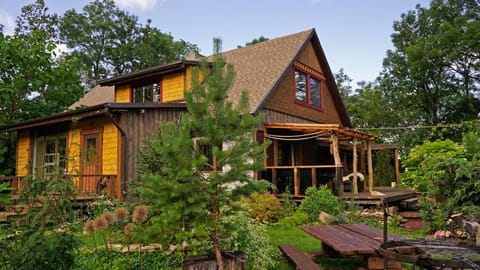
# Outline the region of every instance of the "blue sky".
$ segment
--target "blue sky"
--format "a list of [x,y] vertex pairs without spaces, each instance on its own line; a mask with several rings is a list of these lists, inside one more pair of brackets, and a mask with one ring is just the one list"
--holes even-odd
[[[212,54],[213,37],[220,37],[223,41],[222,51],[227,51],[261,36],[271,39],[309,29],[315,28],[330,65],[333,72],[338,72],[341,68],[355,81],[373,81],[381,70],[383,59],[387,50],[392,48],[390,36],[393,32],[392,26],[394,21],[398,21],[402,13],[413,10],[418,3],[423,7],[428,7],[430,0],[251,0],[114,0],[120,8],[139,17],[140,23],[145,24],[147,19],[151,19],[153,25],[165,33],[170,33],[176,40],[181,39],[198,45],[203,55]],[[20,13],[22,6],[33,3],[35,0],[0,0],[0,23],[6,26],[5,30],[6,34],[13,30],[15,17]],[[62,14],[65,10],[74,8],[77,12],[81,12],[83,7],[91,1],[87,0],[45,0],[46,5],[51,12]]]

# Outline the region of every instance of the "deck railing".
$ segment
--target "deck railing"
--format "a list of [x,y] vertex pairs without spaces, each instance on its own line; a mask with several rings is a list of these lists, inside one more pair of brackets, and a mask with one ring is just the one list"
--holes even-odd
[[[104,194],[110,196],[116,196],[116,188],[117,176],[110,174],[90,174],[88,175],[64,175],[63,177],[72,181],[75,185],[77,189],[77,193],[80,195],[97,195]],[[28,180],[23,176],[0,176],[0,183],[9,182],[12,195],[17,195],[22,189],[24,182]]]
[[295,196],[301,196],[305,195],[305,191],[308,187],[313,186],[317,187],[321,185],[327,185],[333,189],[333,180],[335,177],[335,170],[338,168],[342,168],[342,166],[330,165],[297,165],[295,166],[267,166],[265,174],[263,178],[270,181],[275,186],[278,188],[277,192],[282,193],[288,190],[292,194]]

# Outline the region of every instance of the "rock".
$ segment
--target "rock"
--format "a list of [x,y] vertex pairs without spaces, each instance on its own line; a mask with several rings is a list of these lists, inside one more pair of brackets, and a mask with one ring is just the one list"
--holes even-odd
[[426,226],[426,222],[423,221],[418,219],[411,219],[404,223],[403,224],[404,228],[408,230],[417,230]]
[[479,223],[475,222],[465,222],[465,230],[472,236],[478,236],[478,230],[480,226]]
[[319,221],[324,224],[328,224],[331,221],[332,217],[331,215],[325,212],[321,211],[319,215]]

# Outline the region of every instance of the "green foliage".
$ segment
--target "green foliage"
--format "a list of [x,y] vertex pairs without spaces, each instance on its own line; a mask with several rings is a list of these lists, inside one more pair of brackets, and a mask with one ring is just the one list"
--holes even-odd
[[308,216],[310,221],[318,220],[319,214],[322,211],[327,213],[331,215],[337,215],[343,213],[344,211],[343,203],[335,196],[327,186],[324,185],[319,188],[313,187],[309,187],[305,192],[306,197],[301,203],[298,210],[305,212]]
[[238,215],[226,217],[222,222],[222,226],[229,227],[226,231],[230,232],[228,236],[222,239],[222,247],[226,250],[239,251],[243,253],[247,260],[247,265],[248,269],[275,269],[278,259],[278,250],[276,246],[272,245],[267,234],[267,228],[265,225],[252,223],[250,219],[243,214],[238,214]]
[[284,217],[288,217],[294,214],[295,214],[296,211],[298,207],[297,204],[294,199],[292,194],[290,193],[288,189],[284,193],[280,194],[281,203],[283,210],[283,215]]
[[257,222],[265,224],[270,224],[276,222],[283,217],[284,211],[282,205],[278,199],[272,194],[266,191],[262,193],[255,192],[246,200],[248,207],[249,212],[249,216]]
[[321,242],[304,231],[300,228],[295,226],[293,227],[291,226],[279,225],[268,226],[267,232],[273,245],[277,246],[280,244],[290,244],[294,246],[300,250],[306,252],[319,251],[321,246]]
[[[197,70],[194,76],[193,89],[185,93],[188,112],[184,114],[179,123],[162,123],[158,134],[144,151],[152,151],[147,155],[157,157],[153,160],[160,163],[151,163],[146,159],[141,159],[149,163],[139,166],[144,170],[141,177],[140,197],[151,208],[151,219],[140,233],[147,239],[165,244],[186,242],[190,245],[203,239],[212,241],[217,260],[220,255],[220,240],[228,232],[223,232],[219,222],[237,209],[236,202],[255,191],[267,188],[263,181],[253,181],[250,173],[263,168],[264,149],[266,145],[252,141],[261,116],[254,116],[250,114],[247,95],[244,93],[239,103],[234,105],[227,101],[227,92],[231,86],[234,76],[233,66],[227,64],[219,55],[212,64],[203,63],[201,70]],[[211,156],[203,151],[205,147],[211,149]],[[200,83],[200,77],[205,79]],[[155,167],[159,169],[147,170]]]
[[[113,265],[109,264],[107,251],[105,249],[101,249],[95,254],[91,252],[79,252],[75,258],[75,267],[72,269],[85,270],[108,270],[112,269],[119,270],[135,269],[152,270],[161,270],[180,269],[184,258],[182,254],[174,253],[168,255],[160,252],[144,252],[140,257],[138,251],[127,253],[116,251],[113,252]],[[96,258],[98,259],[91,259]]]
[[[395,182],[395,170],[393,162],[393,151],[389,150],[380,150],[374,152],[373,162],[374,166],[373,168],[375,180],[375,186],[390,186],[391,182]],[[363,184],[363,182],[359,182],[359,184]]]
[[435,229],[442,229],[448,216],[457,211],[469,211],[475,208],[470,208],[480,203],[480,192],[478,188],[480,185],[480,163],[476,153],[472,152],[472,149],[477,149],[480,142],[470,134],[464,135],[465,147],[457,144],[449,140],[430,142],[426,142],[422,145],[416,146],[410,153],[407,160],[405,160],[406,170],[404,174],[404,182],[426,193],[429,197],[434,199],[434,203],[425,200],[422,204],[425,219],[431,222]]
[[307,213],[304,212],[300,210],[296,211],[296,212],[289,216],[287,216],[282,219],[278,222],[279,225],[292,227],[304,225],[308,224],[311,221]]
[[422,145],[418,145],[411,150],[406,160],[402,164],[405,169],[404,173],[402,175],[402,181],[403,183],[412,187],[421,192],[426,192],[435,188],[431,180],[426,177],[426,174],[432,175],[431,174],[440,171],[432,171],[434,165],[439,163],[432,163],[433,159],[437,161],[451,159],[462,159],[464,151],[462,147],[450,140],[438,140],[433,142],[425,141]]
[[8,182],[1,183],[0,181],[0,210],[2,206],[2,205],[6,204],[10,201],[11,195],[10,191],[11,191],[10,183]]
[[82,13],[78,13],[73,9],[66,11],[59,23],[60,36],[73,51],[72,55],[78,58],[86,70],[88,77],[84,83],[93,87],[100,79],[104,79],[110,76],[124,74],[134,70],[178,60],[197,48],[186,41],[174,41],[171,35],[162,33],[159,29],[150,26],[150,19],[145,27],[140,25],[137,17],[125,11],[119,9],[113,0],[96,0],[84,6]]
[[80,243],[76,237],[71,234],[52,231],[42,231],[38,232],[32,231],[25,231],[17,235],[15,235],[3,241],[3,247],[1,256],[4,260],[2,269],[23,269],[27,270],[34,269],[72,269],[75,262],[76,249],[80,248]]

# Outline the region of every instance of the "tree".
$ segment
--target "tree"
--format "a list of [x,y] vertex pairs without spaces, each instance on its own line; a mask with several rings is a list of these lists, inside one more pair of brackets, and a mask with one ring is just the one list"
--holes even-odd
[[[46,41],[47,35],[43,30],[35,30],[28,34],[8,36],[0,35],[0,71],[0,125],[17,123],[28,119],[45,116],[65,110],[83,94],[78,74],[79,66],[75,58],[67,60],[53,57],[53,51],[56,46]],[[2,134],[0,141],[0,153],[7,157],[15,156],[15,140],[12,134]],[[9,174],[13,172],[12,159],[5,159],[11,162],[2,162],[0,166],[0,174]]]
[[112,76],[122,75],[131,71],[180,59],[197,47],[184,41],[173,41],[173,37],[162,33],[156,28],[150,26],[150,20],[144,28],[139,24],[137,17],[119,9],[113,0],[96,0],[82,8],[84,13],[77,13],[74,9],[66,11],[60,22],[60,36],[72,51],[72,55],[79,58],[82,64],[87,68],[85,84],[92,87],[100,80]]
[[480,7],[475,0],[433,0],[428,9],[417,6],[416,11],[411,11],[406,14],[402,14],[401,20],[394,23],[394,32],[391,37],[395,49],[387,52],[387,56],[384,61],[384,70],[381,75],[380,84],[385,94],[391,101],[397,111],[408,111],[410,114],[404,114],[404,123],[413,124],[435,125],[475,119],[480,111],[480,103],[477,97],[479,91],[480,75],[480,45],[477,41],[480,35]]
[[47,39],[54,40],[58,40],[58,23],[59,19],[58,15],[54,13],[49,15],[48,11],[48,7],[45,6],[44,0],[36,0],[34,4],[27,5],[22,7],[20,15],[16,17],[16,22],[15,33],[18,35],[22,35],[29,34],[33,31],[38,30],[43,30],[47,35]]
[[[245,43],[245,46],[256,45],[254,44],[260,43],[266,41],[267,41],[270,39],[263,36],[258,37],[260,38],[254,38],[252,41],[248,42]],[[237,48],[241,48],[243,46],[238,45]]]
[[[179,124],[161,124],[158,137],[149,143],[150,155],[160,162],[152,172],[148,172],[148,166],[141,166],[146,171],[141,175],[145,187],[141,189],[141,196],[151,208],[154,213],[149,226],[141,235],[154,235],[164,243],[180,242],[187,241],[190,245],[201,239],[211,241],[219,269],[223,269],[220,243],[221,237],[228,237],[228,232],[221,229],[220,222],[225,216],[236,210],[234,202],[260,188],[261,181],[253,181],[251,173],[262,168],[263,164],[265,144],[259,144],[253,141],[254,136],[261,117],[251,115],[248,108],[248,98],[245,92],[236,107],[227,100],[227,92],[231,86],[234,76],[233,66],[225,63],[221,56],[216,56],[215,62],[210,66],[204,63],[201,70],[195,76],[193,89],[185,94],[188,111],[182,118]],[[204,74],[208,74],[203,82],[198,79]]]

